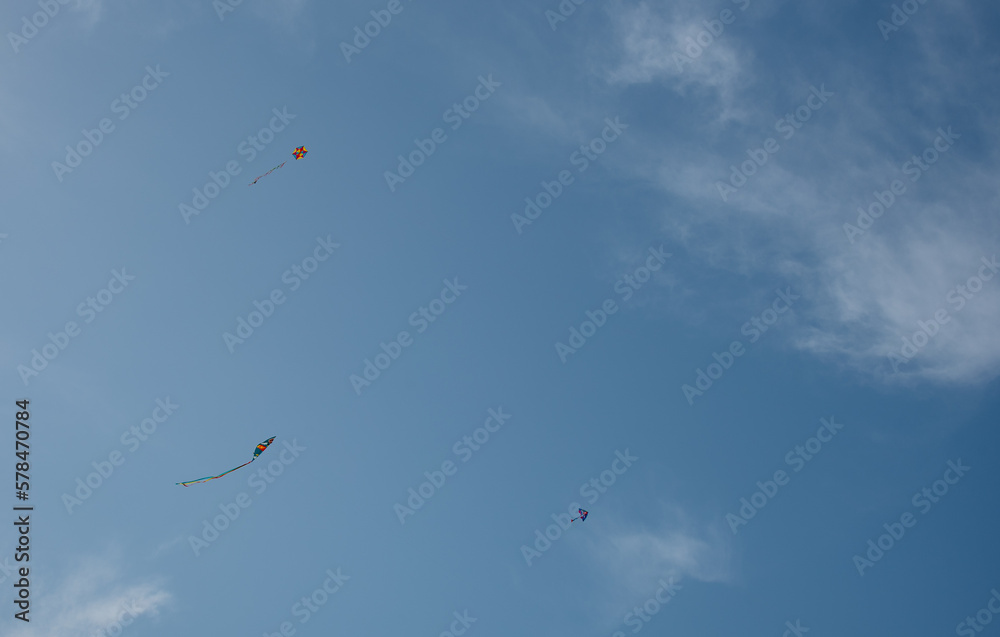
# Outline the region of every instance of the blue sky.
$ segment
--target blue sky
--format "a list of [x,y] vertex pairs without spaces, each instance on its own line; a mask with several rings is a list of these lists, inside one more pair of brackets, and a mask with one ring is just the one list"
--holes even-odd
[[[326,634],[770,635],[995,634],[1000,585],[995,525],[1000,293],[997,205],[998,12],[992,7],[950,0],[802,4],[779,0],[452,3],[178,2],[9,2],[0,13],[8,41],[0,62],[0,168],[5,176],[0,224],[6,405],[30,399],[30,624],[17,620],[8,600],[0,632],[13,637]],[[0,584],[12,600],[18,529],[6,522]],[[254,463],[221,479],[185,488],[175,485],[237,466],[271,435],[277,439]],[[13,425],[3,466],[15,473]],[[565,521],[579,505],[591,512],[585,523]]]

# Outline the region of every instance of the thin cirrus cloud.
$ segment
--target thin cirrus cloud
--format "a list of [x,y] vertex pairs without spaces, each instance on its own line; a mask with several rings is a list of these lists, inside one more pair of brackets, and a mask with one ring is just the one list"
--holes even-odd
[[[983,281],[982,290],[959,307],[948,295],[980,272],[983,262],[997,254],[997,204],[995,144],[983,144],[984,136],[995,141],[997,127],[981,116],[994,91],[984,91],[978,112],[962,112],[952,100],[957,85],[967,92],[978,85],[975,51],[951,52],[939,44],[960,32],[983,47],[967,14],[946,6],[939,21],[924,22],[895,37],[915,39],[912,60],[881,59],[883,41],[877,30],[856,35],[873,39],[868,68],[857,68],[856,61],[793,61],[786,75],[754,73],[754,32],[730,27],[680,71],[675,60],[687,40],[701,30],[705,9],[683,4],[657,10],[642,2],[614,15],[618,51],[603,79],[624,91],[636,84],[659,83],[684,95],[696,111],[723,113],[698,131],[680,130],[648,136],[632,148],[631,170],[654,187],[687,204],[663,212],[661,231],[706,264],[746,275],[770,274],[805,292],[795,327],[784,332],[794,346],[867,377],[891,384],[918,381],[974,383],[994,379],[1000,362],[1000,339],[993,328],[1000,306],[1000,278]],[[833,96],[787,140],[775,132],[774,122],[784,114],[775,104],[786,102],[790,111],[807,98],[811,84],[800,79],[818,73],[808,66],[818,66]],[[728,179],[732,166],[746,160],[745,150],[760,145],[770,135],[783,147],[725,201],[716,185]],[[908,188],[862,235],[851,241],[844,224],[858,225],[858,206],[867,207],[898,178]],[[958,137],[915,182],[903,172],[905,162],[931,145],[951,125]],[[909,360],[901,363],[890,358],[943,307],[950,317]],[[886,65],[913,68],[914,80],[898,77],[889,103],[875,103],[876,88],[885,82]],[[922,116],[897,117],[919,103]]]

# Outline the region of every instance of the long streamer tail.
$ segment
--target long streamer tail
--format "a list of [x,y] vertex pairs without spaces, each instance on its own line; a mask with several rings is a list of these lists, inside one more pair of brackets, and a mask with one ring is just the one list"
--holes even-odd
[[186,487],[192,484],[200,483],[220,478],[250,463],[254,460],[252,459],[246,463],[240,465],[224,473],[220,474],[216,476],[207,477],[196,480],[184,482],[175,483],[175,484],[182,485]]

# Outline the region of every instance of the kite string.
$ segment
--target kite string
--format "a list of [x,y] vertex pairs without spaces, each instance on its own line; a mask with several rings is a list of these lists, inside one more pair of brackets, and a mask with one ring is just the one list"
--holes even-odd
[[214,476],[204,478],[192,481],[177,483],[186,487],[191,484],[199,483],[208,481],[220,478],[246,465],[251,463],[255,458],[249,461],[234,468],[224,473]]
[[264,176],[266,176],[275,170],[284,166],[286,162],[281,162],[283,163],[273,168],[266,173],[258,177],[257,177],[252,183],[247,185],[254,185],[258,180]]

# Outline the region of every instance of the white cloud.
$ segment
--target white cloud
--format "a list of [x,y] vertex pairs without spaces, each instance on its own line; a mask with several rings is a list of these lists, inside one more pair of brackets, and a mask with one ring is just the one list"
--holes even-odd
[[[835,355],[857,369],[867,368],[889,381],[927,379],[965,383],[989,376],[1000,360],[1000,339],[995,332],[995,317],[1000,315],[1000,279],[980,260],[993,258],[995,247],[958,222],[948,227],[916,218],[896,241],[873,236],[855,246],[835,248],[829,246],[821,269],[815,272],[826,284],[826,293],[815,308],[813,326],[797,338],[799,347],[823,355]],[[933,335],[912,361],[894,369],[889,365],[888,352],[901,350],[904,337],[912,337],[922,322]],[[968,300],[951,292],[981,272],[992,280],[984,282],[981,291]],[[946,324],[935,328],[934,314],[944,310]]]
[[[1000,338],[993,327],[1000,310],[1000,292],[989,283],[959,311],[945,300],[948,292],[976,273],[980,259],[999,252],[996,240],[1000,233],[998,173],[1000,126],[989,114],[996,101],[980,79],[995,57],[989,49],[989,38],[962,2],[928,5],[886,44],[872,24],[869,42],[838,32],[820,33],[829,22],[829,8],[788,11],[790,2],[754,0],[744,14],[736,2],[709,7],[695,0],[682,0],[665,5],[624,0],[605,7],[612,24],[609,45],[590,47],[581,64],[617,95],[600,95],[603,110],[625,113],[631,128],[628,144],[614,154],[618,171],[635,175],[666,194],[658,229],[675,255],[669,268],[686,276],[659,277],[656,284],[664,296],[657,303],[697,323],[710,303],[711,314],[749,316],[776,286],[790,286],[803,297],[781,331],[781,338],[828,363],[889,385],[921,381],[971,383],[990,381],[1000,372]],[[567,132],[557,121],[574,122],[594,117],[592,102],[559,103],[556,116],[551,95],[522,97],[520,117],[553,134]],[[856,222],[858,205],[869,206],[874,190],[885,191],[898,178],[908,189],[858,241],[849,241],[842,225]],[[952,318],[910,362],[894,372],[887,357],[943,306]],[[715,186],[771,136],[781,148],[726,202]],[[952,126],[961,136],[916,183],[903,173],[903,164],[934,142],[938,128]],[[736,19],[697,56],[679,70],[674,58],[725,7]],[[789,139],[776,129],[776,121],[807,103],[814,86],[833,93]],[[844,39],[866,64],[802,52],[802,39],[819,36]],[[679,94],[699,115],[678,117],[681,127],[665,125],[656,86],[638,91],[639,85],[658,85]],[[610,238],[614,276],[637,246],[660,242],[645,235]],[[775,20],[787,20],[788,41],[767,39],[756,58],[755,45]],[[706,295],[706,285],[718,285],[720,272],[739,282],[740,292]],[[893,58],[895,38],[916,40],[916,50]],[[783,59],[782,73],[763,73],[757,59]],[[971,52],[949,46],[957,38],[970,43]]]
[[[705,7],[685,2],[654,11],[645,2],[619,13],[617,35],[622,57],[603,77],[612,87],[660,81],[680,92],[699,90],[687,98],[705,113],[700,131],[642,137],[631,159],[633,171],[670,195],[674,203],[663,214],[662,230],[692,258],[713,268],[786,284],[803,291],[803,302],[795,308],[798,321],[783,332],[799,348],[888,383],[917,381],[964,382],[989,381],[1000,372],[1000,339],[994,327],[1000,311],[1000,276],[990,282],[960,310],[945,300],[948,292],[978,273],[981,258],[998,254],[998,204],[996,139],[1000,129],[989,117],[952,118],[948,111],[962,107],[976,81],[978,57],[942,45],[957,35],[986,47],[966,13],[950,10],[939,15],[952,21],[911,25],[923,55],[906,63],[920,74],[887,94],[877,70],[830,64],[823,77],[803,81],[794,63],[779,77],[752,76],[752,41],[738,39],[729,26],[681,73],[673,59],[688,37],[704,29]],[[747,159],[742,149],[760,146],[768,135],[778,139],[782,148],[726,203],[712,184],[729,176],[731,166]],[[894,178],[906,183],[907,191],[855,244],[847,240],[842,224],[856,222],[858,206],[873,201],[873,190],[886,190]],[[777,134],[772,124],[787,110],[795,110],[808,95],[811,80],[837,93],[788,141]],[[915,183],[901,173],[902,164],[933,142],[938,127],[953,124],[962,137]],[[896,374],[887,357],[942,307],[953,318]],[[738,314],[757,308],[729,307]],[[645,123],[638,119],[633,130],[642,131]],[[924,116],[910,113],[917,103]],[[722,135],[719,120],[728,123]]]
[[93,634],[123,624],[130,624],[145,617],[155,616],[171,602],[172,596],[158,583],[152,580],[125,584],[121,572],[110,560],[92,558],[83,561],[73,572],[52,589],[42,580],[33,581],[35,597],[30,615],[30,624],[25,624],[19,620],[8,619],[0,632],[11,637],[76,637]]
[[[666,81],[682,95],[690,91],[710,90],[717,94],[722,105],[719,121],[743,118],[743,110],[736,105],[735,96],[739,89],[750,82],[749,66],[752,61],[752,52],[737,48],[737,42],[725,32],[733,25],[725,25],[701,3],[672,3],[667,16],[643,2],[618,14],[615,19],[615,29],[621,52],[620,61],[606,72],[606,79],[610,84],[627,85]],[[719,35],[713,35],[705,23],[707,19]],[[730,13],[739,21],[741,12],[736,9]]]
[[658,580],[670,575],[705,582],[727,582],[731,580],[731,537],[710,525],[695,525],[680,508],[663,505],[667,520],[655,529],[636,530],[633,523],[621,527],[609,522],[593,527],[586,552],[592,559],[596,560],[612,579],[611,588],[621,591],[627,597],[652,593]]
[[[954,190],[950,205],[928,202],[931,193],[915,191],[875,222],[853,245],[843,231],[843,223],[856,223],[857,212],[837,203],[864,195],[848,175],[811,177],[773,166],[743,197],[745,205],[736,204],[731,211],[704,212],[684,229],[686,244],[696,257],[721,268],[780,276],[796,290],[803,290],[805,302],[796,308],[802,331],[791,335],[796,346],[888,382],[919,379],[954,382],[985,381],[995,377],[1000,366],[1000,339],[995,330],[995,317],[1000,315],[1000,276],[983,284],[982,291],[959,308],[947,295],[984,268],[981,258],[996,255],[997,222],[962,211],[985,207],[982,199],[995,200],[975,179],[956,177],[949,181]],[[903,336],[910,336],[943,307],[951,319],[900,373],[888,366],[888,352],[901,350]],[[691,198],[709,199],[689,183],[675,185],[675,174],[664,186],[674,193],[682,192]],[[712,172],[692,165],[683,173],[703,181]],[[752,229],[754,242],[748,245],[743,239]],[[676,224],[676,211],[670,211],[670,224]],[[986,268],[983,278],[995,276]]]
[[614,558],[622,573],[637,584],[641,582],[647,586],[668,573],[676,573],[681,576],[707,582],[728,581],[728,557],[718,538],[699,537],[682,531],[673,530],[657,532],[623,532],[607,539],[615,547]]
[[664,584],[679,585],[678,597],[685,596],[685,590],[692,582],[727,583],[732,581],[733,535],[716,524],[700,524],[693,522],[687,514],[678,507],[660,502],[661,521],[644,527],[633,518],[616,522],[616,518],[602,518],[601,522],[588,527],[587,536],[581,536],[581,553],[594,568],[600,582],[593,592],[592,610],[596,622],[610,626],[621,625],[623,611],[652,597]]

